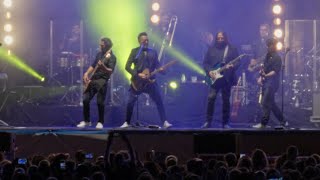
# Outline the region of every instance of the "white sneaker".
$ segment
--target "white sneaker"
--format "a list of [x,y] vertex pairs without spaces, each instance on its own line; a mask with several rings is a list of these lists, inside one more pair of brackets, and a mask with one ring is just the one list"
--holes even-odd
[[168,128],[172,126],[173,125],[168,122],[168,121],[164,121],[163,128]]
[[88,122],[82,121],[76,126],[79,128],[83,128],[87,126],[91,126],[91,122]]
[[267,127],[265,126],[267,125],[264,125],[260,123],[257,124],[252,126],[252,128],[262,129]]
[[96,129],[103,129],[103,124],[100,122],[98,122],[96,126]]
[[120,126],[120,128],[125,128],[129,127],[129,125],[126,120],[123,124],[123,125]]

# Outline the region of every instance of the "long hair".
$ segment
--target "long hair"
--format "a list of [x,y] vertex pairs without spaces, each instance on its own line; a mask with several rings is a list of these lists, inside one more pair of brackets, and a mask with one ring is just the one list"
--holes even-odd
[[214,42],[214,46],[218,46],[217,38],[219,33],[221,33],[223,35],[224,39],[225,45],[228,45],[229,44],[229,40],[227,35],[226,32],[222,31],[218,31],[215,36]]

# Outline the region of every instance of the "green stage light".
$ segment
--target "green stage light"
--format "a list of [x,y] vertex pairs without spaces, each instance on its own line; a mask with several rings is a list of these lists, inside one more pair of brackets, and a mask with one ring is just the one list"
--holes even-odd
[[43,77],[29,66],[21,59],[18,57],[10,53],[10,55],[9,56],[7,50],[2,48],[1,50],[0,48],[0,60],[5,61],[18,69],[19,69],[31,76],[39,80],[41,80]]
[[169,87],[174,90],[178,88],[178,83],[176,81],[172,81],[169,83]]
[[43,82],[45,81],[45,77],[41,77],[40,81]]
[[138,42],[137,37],[140,32],[147,31],[147,26],[149,17],[145,13],[148,7],[145,2],[145,0],[134,0],[136,1],[128,0],[107,0],[109,1],[101,0],[94,1],[87,1],[87,14],[88,14],[91,31],[93,35],[106,36],[112,39],[114,45],[113,50],[117,58],[117,69],[126,77],[130,80],[130,75],[125,70],[125,64],[129,56],[131,49],[139,46]]
[[[205,74],[204,70],[187,55],[181,50],[172,46],[167,48],[166,47],[165,51],[174,58],[175,58],[180,61],[183,65],[197,73],[201,75],[205,75]],[[151,37],[152,41],[154,41],[160,44],[162,43],[162,39],[157,35],[156,34],[152,34]]]

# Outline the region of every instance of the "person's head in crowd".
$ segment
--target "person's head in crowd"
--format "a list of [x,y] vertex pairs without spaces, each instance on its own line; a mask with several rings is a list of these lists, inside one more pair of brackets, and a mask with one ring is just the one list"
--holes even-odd
[[202,176],[202,170],[204,166],[203,160],[198,158],[194,158],[192,159],[187,162],[187,171],[193,173],[197,175]]
[[37,167],[40,161],[45,159],[45,157],[41,155],[34,155],[31,160],[31,164],[33,165],[37,165]]
[[216,179],[222,179],[220,180],[224,179],[227,179],[227,175],[228,171],[226,167],[221,166],[222,167],[218,167],[220,168],[216,169],[215,173]]
[[297,158],[299,154],[298,149],[297,147],[292,145],[293,146],[289,146],[286,151],[287,159],[287,160],[296,161]]
[[174,165],[178,165],[178,158],[177,157],[173,155],[170,155],[166,157],[165,160],[165,164],[166,168],[167,168]]
[[144,163],[144,168],[148,170],[148,171],[153,177],[158,179],[159,175],[160,177],[161,172],[161,168],[157,163],[149,161],[148,161]]
[[179,179],[183,179],[184,169],[181,167],[177,165],[175,165],[168,167],[168,169],[166,171],[166,172],[168,179],[172,180]]
[[311,156],[307,158],[304,162],[305,167],[310,166],[316,166],[316,162],[315,158],[314,158]]
[[27,173],[29,176],[30,176],[34,174],[38,173],[38,166],[34,165],[32,165],[28,168]]
[[265,172],[260,170],[261,171],[257,171],[253,173],[255,174],[253,175],[255,180],[266,180],[266,176]]
[[207,164],[207,169],[209,170],[213,170],[218,161],[215,159],[210,159]]
[[54,177],[48,177],[47,180],[58,180],[58,178]]
[[138,177],[137,180],[154,180],[153,176],[148,172],[144,171],[146,172],[142,172]]
[[192,173],[188,173],[184,178],[184,180],[201,180],[201,177],[198,175]]
[[229,180],[236,180],[240,179],[241,173],[241,171],[236,168],[234,168],[228,172],[228,174]]
[[244,156],[239,159],[237,167],[239,168],[243,167],[249,169],[247,170],[252,171],[253,167],[252,161],[250,157],[248,156]]
[[219,168],[220,167],[227,167],[229,166],[225,163],[227,162],[221,161],[217,161],[215,164],[214,168],[213,169],[215,170]]
[[47,160],[43,160],[39,162],[38,168],[39,172],[42,176],[46,178],[50,176],[50,162]]
[[224,159],[227,164],[229,168],[236,167],[237,165],[237,157],[235,153],[228,153],[224,155]]
[[320,158],[319,154],[313,154],[310,156],[316,160],[316,164],[320,164]]
[[102,172],[95,172],[91,175],[90,180],[105,180],[106,179],[104,173]]
[[78,150],[75,154],[75,160],[76,164],[80,164],[84,162],[86,158],[85,159],[86,152],[83,150]]
[[267,179],[277,179],[281,178],[281,174],[280,173],[277,169],[273,168],[271,168],[267,171],[266,175]]
[[302,175],[305,179],[311,179],[319,175],[317,169],[315,167],[311,166],[307,166],[303,172]]
[[256,149],[252,154],[251,158],[252,158],[253,169],[254,171],[263,170],[268,167],[268,161],[266,153],[262,150],[260,149]]

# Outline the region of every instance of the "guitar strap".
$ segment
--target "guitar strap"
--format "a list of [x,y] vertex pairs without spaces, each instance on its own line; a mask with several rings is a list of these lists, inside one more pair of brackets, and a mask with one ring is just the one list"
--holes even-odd
[[228,45],[225,47],[224,54],[222,62],[224,64],[226,64],[226,57],[228,53],[229,47]]

